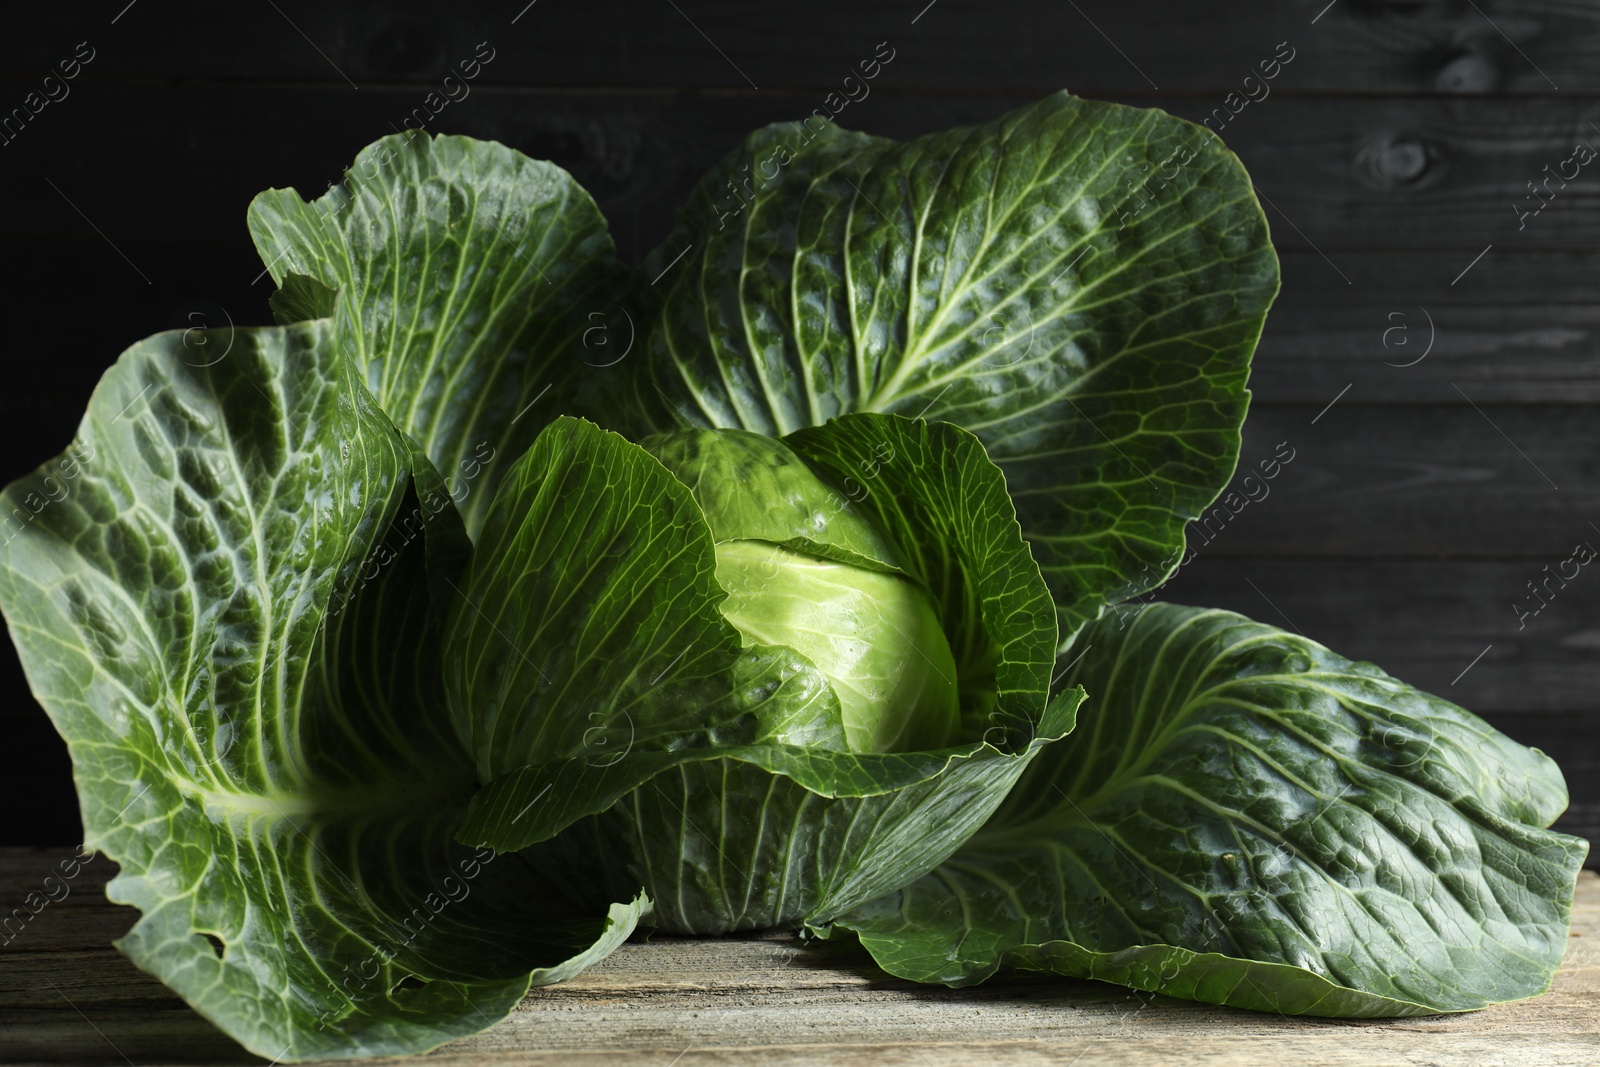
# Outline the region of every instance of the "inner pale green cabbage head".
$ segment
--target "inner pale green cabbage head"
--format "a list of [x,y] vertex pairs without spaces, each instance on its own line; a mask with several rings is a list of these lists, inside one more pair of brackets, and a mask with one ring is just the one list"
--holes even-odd
[[[717,583],[728,593],[721,613],[740,632],[743,645],[784,645],[805,657],[827,678],[840,701],[845,746],[858,753],[923,751],[947,747],[958,741],[964,699],[970,713],[992,702],[993,674],[969,670],[965,687],[935,602],[924,585],[907,575],[899,552],[877,525],[863,499],[864,483],[831,486],[781,440],[739,429],[686,429],[648,438],[640,443],[690,488],[714,537]],[[875,492],[891,492],[882,479],[870,479]]]
[[840,701],[846,741],[851,750],[863,753],[940,749],[953,741],[960,723],[957,672],[951,649],[926,590],[905,577],[813,556],[762,540],[732,540],[716,545],[716,579],[729,595],[720,610],[749,643],[787,645],[807,657],[830,681]]

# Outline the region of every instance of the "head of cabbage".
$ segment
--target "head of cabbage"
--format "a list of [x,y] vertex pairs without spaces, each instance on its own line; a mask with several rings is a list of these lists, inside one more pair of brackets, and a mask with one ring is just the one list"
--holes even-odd
[[694,429],[648,439],[643,444],[687,483],[707,513],[715,540],[716,582],[728,594],[720,609],[747,645],[787,646],[806,658],[824,675],[838,698],[845,741],[850,751],[864,753],[939,749],[957,739],[960,711],[956,664],[928,589],[897,567],[897,554],[871,521],[779,441],[744,431]]
[[[632,443],[577,420],[557,420],[519,463],[482,533],[446,640],[481,650],[449,685],[483,784],[460,838],[470,844],[530,850],[541,869],[562,873],[575,900],[643,885],[659,927],[694,934],[826,920],[929,871],[981,825],[1039,746],[1069,729],[1077,696],[1046,705],[1056,631],[1053,605],[1017,525],[1000,473],[965,431],[894,416],[856,414],[779,439],[739,430],[685,429]],[[538,613],[551,616],[525,632],[489,628],[484,620]]]

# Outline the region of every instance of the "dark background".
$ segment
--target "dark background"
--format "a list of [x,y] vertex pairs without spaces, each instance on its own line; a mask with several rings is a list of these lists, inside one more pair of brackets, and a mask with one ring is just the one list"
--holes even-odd
[[[116,0],[8,12],[0,50],[0,116],[86,43],[94,52],[65,99],[49,104],[0,149],[0,262],[6,263],[6,380],[0,391],[0,481],[54,457],[69,441],[99,374],[132,342],[167,327],[267,323],[269,289],[243,224],[249,198],[270,185],[318,195],[365,144],[389,132],[484,41],[494,57],[427,128],[497,140],[568,168],[601,204],[625,260],[637,261],[665,232],[694,179],[755,126],[807,115],[885,40],[895,55],[839,124],[899,138],[990,117],[1060,88],[1212,121],[1256,181],[1283,264],[1283,288],[1257,354],[1242,462],[1252,466],[1287,441],[1296,458],[1161,594],[1168,599],[1227,607],[1298,631],[1464,705],[1561,761],[1574,797],[1561,829],[1600,838],[1600,567],[1585,568],[1521,629],[1513,603],[1585,541],[1600,549],[1599,159],[1562,185],[1577,143],[1600,144],[1600,6],[1519,0],[1238,0],[1225,4],[942,0],[753,4],[720,0],[514,0],[496,4],[242,2],[230,5]],[[30,695],[7,641],[0,678],[0,842],[71,844],[81,839],[65,748]],[[1293,51],[1263,98],[1230,115],[1225,102],[1264,61]]]

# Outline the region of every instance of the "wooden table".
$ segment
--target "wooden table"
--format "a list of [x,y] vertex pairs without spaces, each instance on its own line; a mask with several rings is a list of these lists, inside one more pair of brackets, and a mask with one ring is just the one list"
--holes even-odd
[[[1580,1067],[1600,1064],[1600,876],[1586,870],[1580,882],[1569,952],[1549,995],[1473,1013],[1424,1019],[1367,1022],[1293,1019],[1155,997],[1100,983],[1010,975],[964,991],[917,985],[884,976],[857,947],[825,944],[801,948],[788,934],[699,940],[667,937],[627,946],[571,983],[534,992],[504,1024],[433,1053],[428,1064],[701,1067],[708,1064],[798,1064],[939,1067],[952,1064],[1280,1064]],[[47,905],[0,952],[0,1063],[105,1064],[256,1062],[110,946],[136,918],[134,910],[108,904],[102,893],[114,865],[99,857],[87,863],[66,898]],[[0,849],[0,902],[8,913],[68,854],[66,850]]]

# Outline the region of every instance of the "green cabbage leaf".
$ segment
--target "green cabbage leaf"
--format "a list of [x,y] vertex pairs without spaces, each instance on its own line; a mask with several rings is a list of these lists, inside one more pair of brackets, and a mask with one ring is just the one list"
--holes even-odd
[[[1053,606],[1010,508],[1001,474],[972,435],[948,425],[859,413],[778,441],[733,431],[646,442],[667,458],[577,418],[556,419],[505,479],[492,506],[446,630],[446,681],[461,734],[485,783],[460,834],[463,842],[506,850],[535,847],[544,870],[573,872],[578,899],[642,887],[656,903],[655,923],[685,933],[757,928],[839,914],[930,869],[979,826],[1039,750],[1072,729],[1080,691],[1046,699],[1056,634]],[[721,613],[729,594],[718,584],[717,539],[738,544],[764,532],[794,546],[852,545],[886,565],[890,557],[932,602],[943,645],[961,700],[958,736],[938,749],[852,751],[838,688],[823,669],[795,647],[753,641]],[[775,468],[819,505],[757,512],[729,505],[725,481],[701,476],[732,464],[762,487]],[[827,489],[843,470],[875,472],[855,501]],[[892,575],[861,567],[874,580]]]
[[0,496],[6,514],[50,498],[0,549],[0,602],[33,689],[71,749],[87,844],[121,865],[107,895],[143,913],[117,947],[253,1052],[276,1061],[421,1052],[504,1018],[532,986],[567,979],[623,942],[647,908],[647,901],[574,905],[527,858],[464,848],[453,841],[478,782],[447,713],[439,655],[444,610],[468,548],[459,518],[432,463],[378,409],[325,319],[283,328],[239,329],[197,345],[182,331],[158,335],[127,350],[98,386],[72,448]]
[[1106,980],[1172,996],[1292,1015],[1387,1017],[1462,1011],[1543,993],[1566,952],[1572,893],[1587,843],[1546,829],[1568,802],[1561,774],[1549,757],[1512,741],[1467,711],[1300,637],[1228,612],[1158,603],[1114,612],[1085,630],[1064,679],[1090,692],[1082,730],[1035,761],[986,826],[932,874],[841,919],[888,972],[922,981],[968,986],[1004,966]]
[[162,334],[131,347],[103,377],[71,448],[0,495],[0,603],[32,689],[71,749],[87,841],[121,865],[107,894],[142,913],[120,949],[254,1053],[279,1061],[417,1053],[496,1023],[534,986],[570,978],[645,925],[699,934],[796,924],[861,941],[888,973],[961,986],[1014,966],[1285,1015],[1390,1016],[1462,1011],[1543,991],[1562,956],[1583,842],[1548,830],[1567,801],[1560,770],[1460,708],[1304,639],[1225,612],[1126,602],[1157,588],[1179,565],[1185,526],[1217,498],[1237,462],[1250,360],[1279,279],[1265,221],[1240,162],[1208,131],[1163,113],[1056,94],[990,121],[898,142],[811,122],[758,129],[698,184],[667,237],[636,271],[622,265],[594,200],[562,169],[491,141],[407,133],[375,141],[321,197],[271,188],[249,205],[248,230],[274,283],[272,326]]

